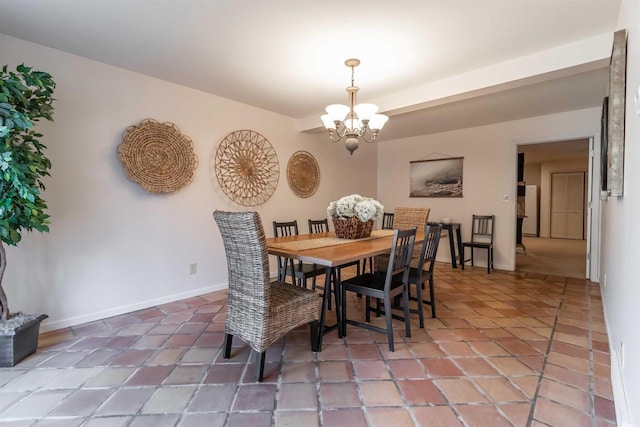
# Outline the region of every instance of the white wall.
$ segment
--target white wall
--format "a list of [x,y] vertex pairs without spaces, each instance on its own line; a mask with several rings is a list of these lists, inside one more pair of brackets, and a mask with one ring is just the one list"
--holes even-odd
[[[256,209],[261,213],[267,236],[272,236],[271,221],[297,219],[305,233],[307,217],[324,218],[328,203],[342,195],[355,192],[376,196],[376,148],[372,145],[363,145],[351,157],[340,143],[331,143],[325,134],[310,135],[298,133],[294,119],[139,74],[9,37],[0,34],[0,59],[11,67],[24,63],[52,74],[57,83],[54,122],[40,125],[53,167],[45,195],[52,221],[50,234],[25,235],[19,247],[8,248],[8,267],[3,281],[11,310],[49,314],[42,330],[56,329],[226,287],[226,262],[220,236],[212,217],[213,210],[250,210],[231,202],[218,187],[210,162],[220,140],[234,130],[251,129],[264,135],[274,147],[280,162],[280,180],[274,196]],[[145,118],[174,123],[193,140],[199,163],[193,182],[173,195],[151,195],[126,178],[116,152],[123,130]],[[289,188],[286,176],[287,159],[297,150],[307,150],[315,156],[320,166],[321,180],[319,190],[309,199],[297,198]],[[188,275],[190,262],[198,264],[198,274]]]
[[531,163],[529,164],[525,163],[524,170],[524,179],[527,185],[537,185],[540,189],[541,171],[541,163]]
[[[600,109],[596,108],[533,118],[424,136],[381,142],[378,146],[378,195],[385,206],[431,207],[430,218],[435,221],[442,217],[449,217],[462,224],[463,239],[469,239],[472,214],[496,214],[494,265],[497,269],[513,270],[515,266],[516,194],[517,145],[538,141],[551,141],[593,136],[599,138]],[[445,156],[464,157],[463,198],[409,198],[409,161],[440,158]],[[442,261],[450,261],[448,246],[444,245],[437,258]],[[478,251],[479,265],[486,265],[486,252]]]
[[[640,425],[640,366],[640,335],[637,330],[640,319],[640,311],[637,306],[640,299],[640,287],[638,283],[637,255],[639,251],[640,229],[638,222],[640,207],[640,170],[637,166],[640,162],[640,119],[636,114],[634,104],[634,94],[640,84],[640,0],[623,0],[620,11],[618,29],[628,29],[627,56],[624,179],[624,196],[619,198],[610,198],[602,203],[601,284],[610,345],[612,352],[612,376],[617,409],[621,410],[625,400],[628,405],[628,417],[618,418],[618,425]],[[618,371],[617,364],[622,365]]]

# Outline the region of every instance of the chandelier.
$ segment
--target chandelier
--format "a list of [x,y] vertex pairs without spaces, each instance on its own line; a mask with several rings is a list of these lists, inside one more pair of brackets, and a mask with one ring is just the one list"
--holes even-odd
[[351,69],[351,86],[346,88],[348,95],[349,105],[337,104],[333,104],[326,107],[327,114],[321,116],[324,125],[328,131],[331,141],[337,142],[346,137],[345,148],[352,154],[358,147],[358,138],[363,139],[366,143],[371,143],[375,141],[379,132],[388,120],[388,116],[381,114],[377,114],[378,108],[376,105],[368,103],[356,104],[357,93],[359,88],[354,85],[354,68],[360,64],[360,59],[347,59],[344,64]]

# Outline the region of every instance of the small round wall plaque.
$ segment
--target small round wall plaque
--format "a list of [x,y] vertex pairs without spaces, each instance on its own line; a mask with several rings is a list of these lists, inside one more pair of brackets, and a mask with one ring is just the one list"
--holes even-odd
[[314,194],[319,186],[320,176],[320,172],[318,164],[315,158],[309,153],[305,151],[297,151],[290,158],[287,165],[287,177],[289,185],[295,194],[302,198],[307,198]]

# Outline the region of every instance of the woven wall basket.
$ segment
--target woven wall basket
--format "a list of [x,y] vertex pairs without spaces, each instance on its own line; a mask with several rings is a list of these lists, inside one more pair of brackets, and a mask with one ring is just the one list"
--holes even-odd
[[245,206],[256,206],[265,203],[274,193],[278,183],[280,170],[277,155],[273,147],[267,139],[257,132],[250,130],[238,130],[227,135],[220,143],[215,154],[215,172],[220,187],[229,198],[236,203]]
[[199,163],[193,149],[193,144],[190,138],[182,134],[176,125],[168,122],[162,123],[152,119],[145,119],[137,125],[128,127],[123,134],[123,142],[117,147],[118,155],[130,180],[139,184],[142,188],[151,193],[173,193],[190,183],[193,179],[193,173]]
[[290,158],[287,165],[287,177],[289,185],[293,192],[298,196],[302,198],[307,198],[314,194],[319,186],[320,178],[320,172],[318,164],[313,155],[305,151],[297,151]]

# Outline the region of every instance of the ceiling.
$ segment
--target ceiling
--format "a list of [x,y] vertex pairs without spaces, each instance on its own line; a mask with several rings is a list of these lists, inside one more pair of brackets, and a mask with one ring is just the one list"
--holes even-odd
[[525,153],[525,164],[532,164],[550,161],[576,159],[584,159],[589,157],[589,139],[581,138],[580,139],[521,145],[518,146],[518,153]]
[[[398,0],[394,1],[204,0],[0,0],[0,31],[5,34],[148,75],[299,119],[319,117],[328,103],[347,103],[345,88],[350,82],[350,70],[343,65],[346,58],[357,57],[363,62],[355,71],[355,84],[360,87],[359,101],[383,100],[424,85],[509,60],[614,31],[621,0]],[[606,66],[551,79],[517,85],[487,94],[471,95],[395,112],[379,139],[393,139],[601,105],[607,84]]]

